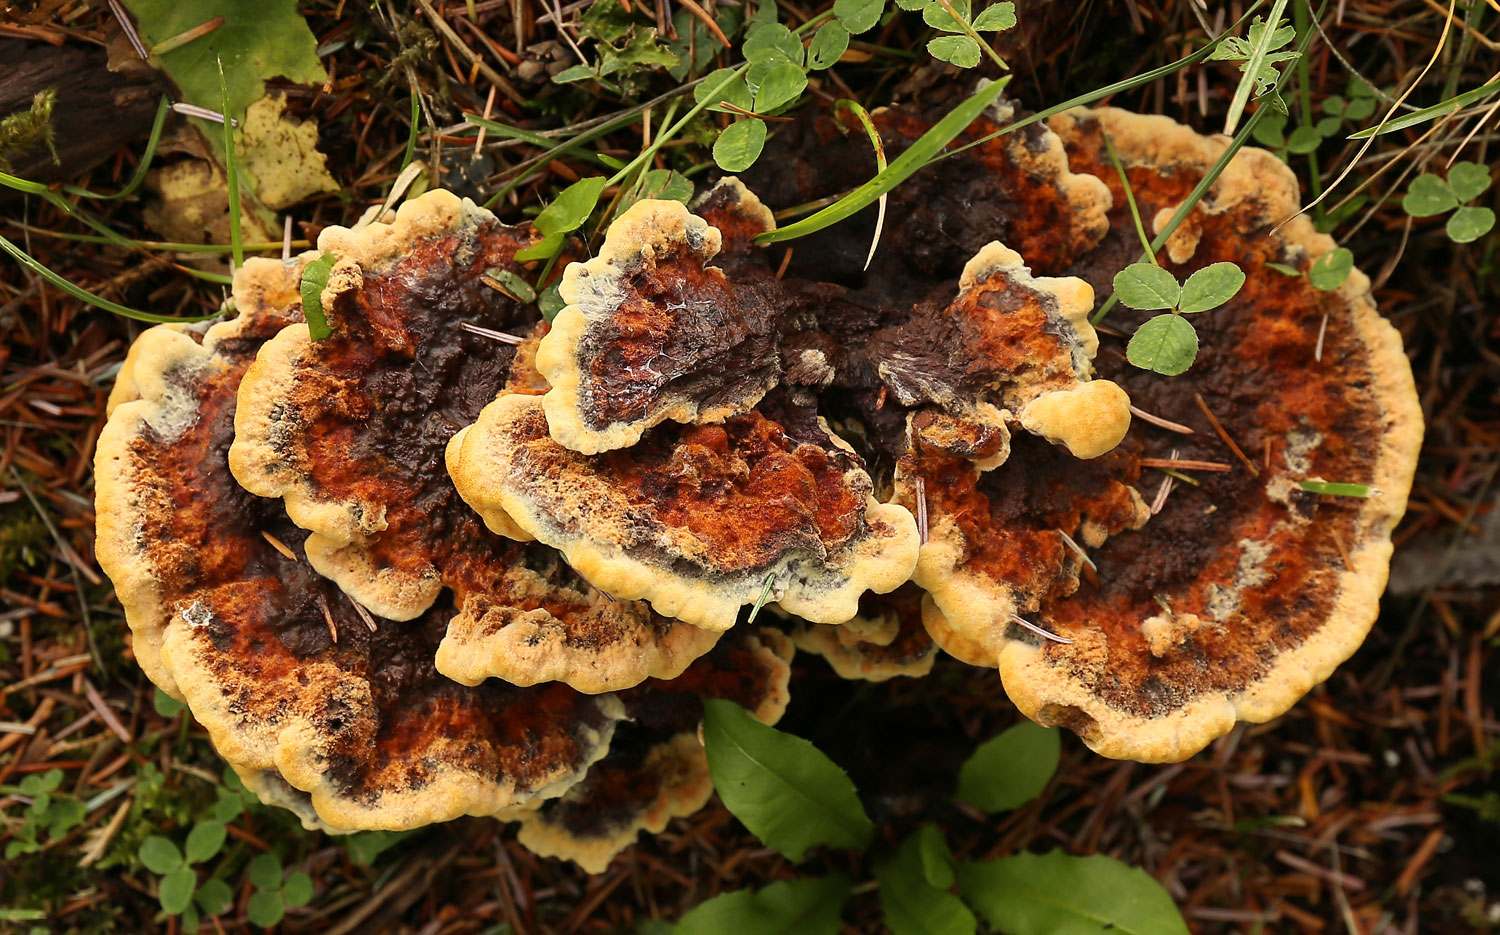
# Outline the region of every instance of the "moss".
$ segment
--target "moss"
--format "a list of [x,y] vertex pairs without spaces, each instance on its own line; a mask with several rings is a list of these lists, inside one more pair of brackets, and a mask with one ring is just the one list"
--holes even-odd
[[48,533],[45,526],[27,504],[22,503],[0,508],[0,581],[6,580],[18,570],[29,568],[43,556],[48,539]]
[[0,120],[0,171],[10,172],[12,167],[6,155],[17,155],[44,145],[50,153],[54,163],[60,163],[55,144],[51,117],[57,94],[56,88],[49,88],[35,94],[30,109],[13,113]]

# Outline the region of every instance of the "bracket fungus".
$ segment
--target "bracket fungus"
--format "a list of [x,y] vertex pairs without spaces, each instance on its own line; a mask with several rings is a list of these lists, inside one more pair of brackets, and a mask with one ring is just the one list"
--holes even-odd
[[935,662],[938,647],[925,629],[921,611],[923,593],[914,585],[908,584],[890,594],[882,596],[866,595],[861,601],[860,613],[840,626],[792,623],[791,636],[798,650],[822,656],[840,678],[879,682],[898,677],[920,677],[929,674]]
[[532,393],[536,381],[528,366],[541,325],[534,310],[496,286],[524,271],[513,255],[538,236],[528,227],[507,227],[485,211],[440,190],[405,203],[392,221],[353,230],[331,226],[318,238],[322,253],[336,257],[320,299],[331,333],[314,341],[306,324],[289,325],[264,345],[241,384],[230,465],[240,483],[257,495],[284,498],[288,515],[308,531],[307,560],[373,613],[400,621],[426,614],[445,588],[454,591],[452,615],[435,661],[440,672],[471,686],[492,675],[522,686],[557,679],[588,693],[628,687],[650,676],[670,678],[713,645],[713,635],[668,619],[640,603],[616,601],[589,586],[544,546],[522,544],[490,533],[456,494],[444,458],[451,437],[503,388]]

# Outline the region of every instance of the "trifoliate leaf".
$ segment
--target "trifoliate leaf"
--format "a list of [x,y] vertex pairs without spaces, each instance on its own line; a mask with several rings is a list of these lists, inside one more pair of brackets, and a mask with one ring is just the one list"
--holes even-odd
[[1325,117],[1318,120],[1314,125],[1317,132],[1321,137],[1329,137],[1337,133],[1341,125],[1341,120],[1337,117]]
[[836,0],[833,8],[833,12],[838,21],[852,34],[862,34],[877,25],[884,10],[884,0]]
[[721,105],[725,101],[747,111],[753,109],[753,95],[743,76],[736,77],[715,94],[715,90],[734,75],[734,69],[722,68],[711,73],[694,88],[695,103],[703,103],[712,97],[713,101],[706,109],[721,112],[735,112]]
[[1116,273],[1113,279],[1113,287],[1116,298],[1127,307],[1143,310],[1169,309],[1176,306],[1180,295],[1180,286],[1170,272],[1152,263],[1137,262]]
[[[950,0],[948,5],[952,7],[952,13],[938,0],[934,0],[923,7],[923,20],[929,27],[948,32],[961,32],[963,25],[969,21],[971,12],[971,0]],[[961,19],[955,19],[955,13]]]
[[216,819],[198,822],[190,831],[185,843],[185,855],[188,863],[199,863],[212,857],[219,852],[227,836],[226,826]]
[[963,68],[971,68],[977,65],[980,60],[980,48],[972,38],[962,35],[936,37],[927,43],[928,52],[935,58]]
[[282,877],[282,866],[276,855],[268,852],[259,855],[250,862],[248,872],[251,882],[258,890],[270,890],[279,889]]
[[825,24],[817,30],[808,49],[808,66],[813,69],[820,70],[829,68],[836,64],[847,50],[850,42],[850,32],[840,22],[834,21]]
[[1323,112],[1331,116],[1338,117],[1342,117],[1347,109],[1349,103],[1342,96],[1336,95],[1331,95],[1323,100],[1320,105]]
[[884,921],[892,935],[975,935],[977,923],[972,912],[945,887],[934,886],[924,875],[919,835],[911,835],[903,843],[896,856],[877,865],[876,872]]
[[1402,202],[1403,209],[1412,217],[1426,217],[1446,212],[1457,206],[1459,202],[1453,191],[1443,179],[1432,173],[1423,173],[1413,180]]
[[797,862],[810,846],[825,844],[835,847],[864,848],[875,831],[847,774],[808,741],[762,724],[736,703],[724,700],[704,699],[705,716],[703,730],[706,753],[713,781],[726,807],[766,844]]
[[840,915],[851,888],[847,877],[836,874],[822,878],[805,878],[774,883],[758,891],[742,890],[729,892],[708,900],[686,913],[672,930],[674,935],[836,935],[840,928]]
[[1044,728],[1030,721],[1022,721],[977,748],[960,770],[957,798],[991,813],[1013,810],[1037,797],[1046,787],[1056,769],[1060,754],[1060,739],[1058,730]]
[[1298,126],[1287,139],[1287,149],[1294,154],[1305,154],[1315,151],[1321,144],[1323,137],[1315,126]]
[[322,307],[321,295],[329,280],[332,268],[337,261],[337,256],[331,253],[326,253],[304,266],[300,283],[300,292],[303,314],[308,324],[310,337],[314,340],[324,340],[333,334]]
[[315,888],[310,878],[305,872],[296,871],[288,875],[282,888],[282,893],[285,904],[290,907],[299,907],[307,904],[311,899]]
[[1277,113],[1269,113],[1260,120],[1252,131],[1252,137],[1257,143],[1274,149],[1278,149],[1286,145],[1285,128],[1288,118],[1285,114]]
[[996,3],[981,12],[974,20],[972,25],[975,30],[980,32],[1008,30],[1017,24],[1017,18],[1015,12],[1015,3],[1007,1]]
[[142,864],[150,871],[159,875],[166,875],[184,867],[183,856],[175,844],[165,837],[153,835],[146,838],[138,849],[137,856]]
[[1488,189],[1491,183],[1490,171],[1488,167],[1479,163],[1466,161],[1454,164],[1448,172],[1447,181],[1449,187],[1460,203],[1470,202]]
[[1066,933],[1070,935],[1188,935],[1188,929],[1170,896],[1149,874],[1105,856],[1074,857],[1057,851],[1043,855],[1023,854],[986,862],[960,863],[957,873],[960,889],[969,904],[992,926],[1007,935],[1034,935],[1038,933]]
[[1178,306],[1180,312],[1184,314],[1198,313],[1219,307],[1234,297],[1244,285],[1246,275],[1236,264],[1226,261],[1220,261],[1198,270],[1189,276],[1182,286]]
[[800,66],[785,62],[779,62],[772,67],[758,86],[755,97],[754,112],[764,114],[770,114],[796,99],[807,86],[807,75]]
[[767,134],[766,122],[755,118],[746,118],[737,121],[726,128],[715,142],[713,152],[715,162],[722,171],[734,173],[748,169],[758,158],[764,146]]
[[1458,209],[1448,220],[1446,227],[1449,238],[1456,243],[1469,243],[1484,235],[1494,228],[1496,221],[1495,211],[1487,207],[1464,206]]
[[1309,269],[1309,281],[1316,289],[1327,291],[1337,290],[1346,281],[1353,266],[1353,253],[1346,248],[1339,247],[1325,254],[1312,263]]
[[268,928],[279,923],[285,914],[285,905],[282,895],[279,891],[261,891],[252,895],[246,904],[246,915],[252,923],[263,928]]
[[1169,376],[1174,376],[1185,372],[1195,360],[1198,347],[1197,333],[1185,317],[1169,313],[1156,316],[1140,326],[1127,345],[1127,360],[1135,366]]
[[179,915],[190,905],[196,883],[196,875],[194,870],[188,867],[182,867],[164,876],[159,886],[159,900],[163,910],[169,915]]

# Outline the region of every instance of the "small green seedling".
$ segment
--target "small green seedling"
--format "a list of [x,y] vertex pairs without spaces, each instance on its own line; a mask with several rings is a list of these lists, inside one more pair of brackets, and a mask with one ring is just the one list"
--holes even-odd
[[1276,91],[1281,76],[1277,66],[1300,58],[1300,52],[1281,48],[1296,39],[1296,29],[1279,16],[1286,5],[1286,0],[1275,0],[1269,19],[1257,16],[1248,29],[1245,38],[1227,36],[1209,57],[1213,60],[1238,62],[1243,75],[1227,112],[1224,133],[1232,136],[1251,95],[1285,115],[1287,107]]
[[227,836],[226,824],[217,820],[204,820],[192,826],[181,850],[170,838],[159,835],[148,836],[137,849],[137,857],[145,868],[160,876],[158,898],[163,911],[170,916],[182,916],[184,930],[197,931],[199,920],[199,909],[211,916],[225,913],[233,899],[230,889],[222,879],[211,877],[200,885],[194,865],[209,860],[221,851]]
[[982,52],[1003,69],[1009,68],[1002,58],[985,42],[979,33],[1002,31],[1014,27],[1017,22],[1014,2],[1001,2],[993,4],[974,16],[971,0],[896,0],[898,6],[907,11],[921,11],[925,24],[945,34],[928,41],[927,48],[932,57],[962,68],[972,68],[978,65]]
[[1170,272],[1152,263],[1135,263],[1117,273],[1113,282],[1115,296],[1123,305],[1140,310],[1168,310],[1142,323],[1127,346],[1127,359],[1135,366],[1167,376],[1180,375],[1192,365],[1198,351],[1198,337],[1194,327],[1184,316],[1217,308],[1237,295],[1245,280],[1245,273],[1233,263],[1220,261],[1198,270],[1180,284]]
[[[1320,291],[1334,291],[1341,287],[1347,279],[1353,267],[1353,253],[1346,248],[1338,247],[1321,256],[1311,264],[1307,272],[1308,283]],[[1300,278],[1304,273],[1296,267],[1274,262],[1266,262],[1266,266],[1276,272],[1292,278]]]
[[294,871],[284,877],[281,863],[274,853],[263,853],[252,860],[248,869],[250,880],[258,891],[249,898],[246,908],[248,919],[257,926],[268,928],[280,922],[287,908],[305,906],[313,896],[313,886],[310,876],[300,871]]
[[1458,162],[1449,169],[1446,180],[1433,173],[1423,173],[1413,180],[1402,202],[1404,210],[1413,217],[1421,218],[1452,212],[1446,223],[1447,234],[1454,243],[1469,243],[1488,233],[1495,226],[1496,216],[1492,208],[1467,204],[1486,191],[1492,182],[1487,166],[1474,162]]
[[13,860],[20,856],[38,851],[50,840],[58,840],[84,821],[87,812],[84,804],[69,796],[56,794],[65,774],[59,769],[53,768],[43,773],[26,775],[16,787],[0,787],[0,792],[15,792],[31,798],[20,827],[15,829],[4,851],[5,860]]

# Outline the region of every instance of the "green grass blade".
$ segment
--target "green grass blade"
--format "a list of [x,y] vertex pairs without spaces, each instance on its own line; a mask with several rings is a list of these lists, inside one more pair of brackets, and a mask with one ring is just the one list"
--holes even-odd
[[951,111],[877,175],[837,202],[810,216],[785,227],[764,233],[755,238],[758,243],[779,242],[811,234],[854,215],[880,198],[927,164],[932,157],[964,130],[998,97],[1010,80],[1008,76],[981,88]]
[[1366,498],[1381,493],[1378,489],[1366,484],[1305,480],[1299,482],[1300,489],[1309,493],[1324,494],[1357,498]]
[[1484,98],[1500,90],[1500,79],[1460,94],[1432,106],[1392,119],[1383,126],[1373,127],[1358,131],[1347,138],[1353,140],[1364,140],[1376,135],[1382,135],[1431,121]]
[[9,254],[29,270],[68,294],[90,305],[131,319],[152,323],[193,322],[206,320],[217,316],[180,317],[164,316],[136,310],[100,297],[78,286],[37,261],[5,237],[0,236],[0,249]]
[[226,180],[229,203],[229,220],[232,260],[236,269],[243,265],[243,254],[240,195],[233,129],[233,121],[230,115],[228,88],[221,57],[217,59],[221,95],[221,109]]
[[107,201],[128,197],[144,182],[159,143],[167,115],[170,109],[168,99],[164,96],[160,101],[153,125],[144,151],[132,177],[120,191],[112,194],[97,193],[79,186],[68,184],[62,186],[63,191],[81,197]]

